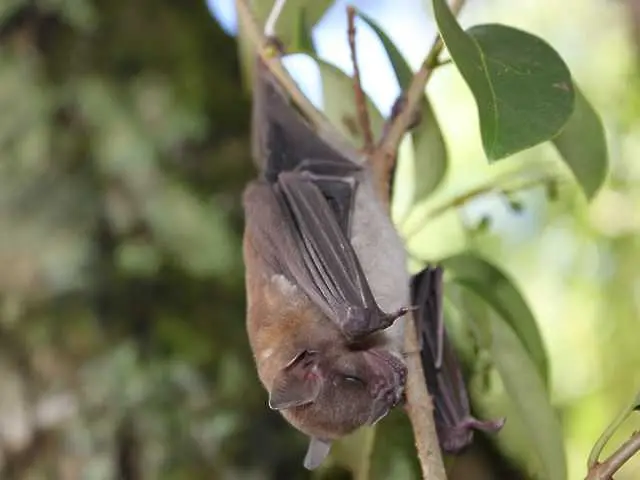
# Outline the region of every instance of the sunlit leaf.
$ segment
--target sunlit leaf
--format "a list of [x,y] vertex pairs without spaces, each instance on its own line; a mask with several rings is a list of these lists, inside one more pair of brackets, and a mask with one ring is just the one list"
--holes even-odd
[[[287,47],[291,45],[292,39],[298,36],[299,30],[299,21],[301,14],[301,10],[304,10],[305,25],[310,29],[319,22],[328,9],[335,3],[334,0],[287,0],[276,24],[275,31],[276,35]],[[253,13],[262,26],[267,19],[276,0],[251,0],[250,3]]]
[[[335,0],[287,0],[276,25],[276,35],[283,43],[286,51],[291,51],[291,48],[300,48],[301,27],[305,29],[306,35],[310,38],[311,30],[320,20],[326,12],[333,4]],[[247,37],[243,31],[243,25],[240,20],[239,25],[238,47],[244,83],[246,88],[250,89],[252,74],[255,58],[255,51],[254,46],[250,44]],[[250,7],[259,25],[264,25],[276,0],[250,0]],[[300,23],[304,17],[304,28]]]
[[[421,119],[419,124],[412,133],[412,137],[414,148],[414,203],[422,200],[429,196],[443,180],[447,169],[447,150],[441,130],[430,102],[425,94],[422,99],[420,107]],[[357,12],[360,16],[376,33],[386,51],[400,86],[403,91],[409,87],[414,73],[403,56],[389,37],[374,21],[362,12]]]
[[498,312],[513,330],[528,352],[542,379],[546,381],[548,375],[547,358],[540,333],[533,315],[524,299],[514,284],[503,272],[483,258],[471,253],[463,253],[445,259],[442,263],[452,280],[472,290],[481,297]]
[[491,310],[490,320],[492,339],[490,349],[491,357],[518,416],[519,421],[523,423],[541,468],[544,472],[543,478],[551,480],[565,480],[567,476],[562,427],[549,399],[544,379],[540,376],[537,367],[531,360],[530,355],[506,320]]
[[554,138],[553,142],[579,183],[584,193],[588,199],[592,198],[601,186],[607,174],[608,157],[605,134],[601,119],[579,88],[575,87],[575,105],[573,113],[568,122],[558,136]]
[[308,27],[306,19],[307,15],[306,12],[306,8],[300,8],[296,17],[296,27],[293,34],[290,48],[288,49],[288,53],[305,53],[315,55],[316,51],[311,34],[311,29]]
[[477,103],[483,147],[489,160],[498,160],[552,138],[559,133],[568,120],[573,110],[574,92],[570,73],[565,63],[552,47],[538,37],[517,29],[497,24],[475,26],[466,32],[462,29],[444,0],[433,0],[434,11],[440,32],[452,58],[472,92]]
[[[561,425],[552,405],[543,379],[525,347],[507,321],[480,295],[466,286],[448,282],[445,288],[445,318],[450,336],[466,367],[469,392],[473,410],[482,418],[506,418],[506,423],[501,431],[491,436],[497,443],[502,453],[531,473],[535,473],[532,478],[566,480],[566,463]],[[466,324],[466,328],[461,328],[461,323]]]
[[[364,147],[364,136],[360,124],[356,105],[353,79],[335,66],[320,59],[316,58],[320,70],[322,82],[325,114],[343,135],[358,149]],[[384,124],[384,119],[376,106],[366,96],[366,104],[374,140],[379,138]]]
[[374,20],[359,10],[357,13],[367,25],[372,28],[380,40],[388,56],[400,86],[403,90],[407,88],[411,82],[413,76],[413,72],[404,57],[389,37]]

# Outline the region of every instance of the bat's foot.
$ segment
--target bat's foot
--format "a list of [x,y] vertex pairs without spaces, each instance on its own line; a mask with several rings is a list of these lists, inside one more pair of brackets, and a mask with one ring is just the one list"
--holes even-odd
[[465,427],[474,429],[489,433],[494,433],[500,430],[504,426],[506,419],[502,418],[493,420],[479,420],[473,417],[469,417],[462,422]]

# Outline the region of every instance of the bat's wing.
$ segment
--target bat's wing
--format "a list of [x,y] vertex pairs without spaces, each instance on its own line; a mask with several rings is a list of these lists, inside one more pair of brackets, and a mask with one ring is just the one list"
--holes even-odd
[[457,356],[447,336],[443,316],[443,270],[439,267],[434,268],[428,267],[412,278],[412,296],[414,304],[418,306],[416,317],[417,327],[422,343],[421,358],[429,392],[433,400],[436,429],[442,449],[449,453],[459,452],[473,441],[473,429],[492,431],[498,430],[503,426],[504,420],[482,421],[473,418],[470,412],[470,406],[466,387]]
[[258,61],[253,115],[254,157],[261,169],[264,183],[272,185],[269,201],[263,200],[263,204],[272,210],[270,216],[277,217],[277,221],[266,224],[264,214],[249,220],[258,224],[257,251],[269,251],[270,262],[274,264],[309,296],[313,302],[351,338],[360,337],[389,326],[397,318],[405,313],[406,309],[390,314],[381,311],[373,295],[358,258],[350,242],[350,224],[358,175],[362,168],[359,164],[348,159],[346,153],[334,148],[313,131],[290,103],[262,62]]
[[260,254],[273,271],[284,275],[305,292],[312,302],[350,338],[354,339],[387,327],[407,310],[387,314],[379,308],[354,250],[323,193],[313,180],[306,175],[294,172],[280,174],[278,181],[272,185],[265,181],[253,182],[245,194],[246,226],[254,243],[254,250]]
[[300,113],[296,110],[262,61],[258,58],[255,75],[252,121],[252,143],[254,160],[267,180],[275,183],[280,172],[295,170],[305,159],[321,159],[328,165],[342,165],[346,168],[360,168],[357,163],[348,159],[348,155],[355,156],[353,152],[342,152],[345,146],[333,147],[312,130]]
[[303,260],[304,272],[289,271],[301,287],[324,313],[341,327],[345,334],[353,338],[363,336],[388,326],[406,311],[387,314],[380,309],[371,290],[360,263],[347,235],[322,191],[316,183],[314,176],[303,173],[288,172],[280,174],[275,188],[283,213],[287,218],[287,224],[292,226],[292,233]]
[[418,308],[416,319],[422,345],[421,358],[429,392],[434,403],[434,417],[441,446],[445,451],[456,451],[462,449],[472,441],[472,429],[467,429],[463,432],[457,432],[459,426],[469,415],[470,408],[466,388],[458,362],[444,331],[442,305],[442,269],[428,267],[413,278],[412,287],[413,302]]

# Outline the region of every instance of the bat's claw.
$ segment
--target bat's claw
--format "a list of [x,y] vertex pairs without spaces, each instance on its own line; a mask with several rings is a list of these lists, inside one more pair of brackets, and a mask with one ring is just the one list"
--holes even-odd
[[471,428],[489,433],[494,433],[500,430],[504,425],[506,421],[506,418],[501,418],[493,420],[480,420],[473,417],[469,417],[463,421],[463,425],[466,427]]
[[405,315],[409,312],[417,309],[417,306],[406,306],[400,308],[394,312],[389,314],[384,314],[383,324],[383,328],[387,328],[391,326],[395,321]]

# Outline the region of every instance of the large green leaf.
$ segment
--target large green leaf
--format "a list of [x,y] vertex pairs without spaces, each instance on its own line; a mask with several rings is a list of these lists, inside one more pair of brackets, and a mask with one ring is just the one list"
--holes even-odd
[[517,421],[523,425],[534,454],[537,458],[537,469],[541,470],[542,478],[550,480],[565,480],[567,476],[565,454],[561,424],[550,402],[544,380],[515,332],[506,321],[489,308],[489,315],[491,330],[491,343],[489,351],[495,367],[498,372],[513,406],[510,417],[506,421],[515,421],[514,412],[517,417]]
[[[413,157],[414,163],[413,167],[415,188],[413,194],[413,203],[418,202],[429,196],[443,180],[447,169],[447,150],[441,130],[430,102],[426,94],[422,98],[420,107],[421,115],[421,120],[418,126],[412,133],[414,153]],[[370,18],[361,12],[358,12],[359,16],[374,30],[386,51],[400,86],[403,91],[408,88],[413,77],[413,73],[406,60],[386,33]]]
[[575,87],[575,105],[573,113],[568,122],[559,135],[554,138],[553,142],[581,186],[583,191],[588,199],[592,198],[601,186],[607,174],[608,157],[605,134],[601,119],[579,88]]
[[564,62],[554,49],[538,37],[517,29],[496,24],[476,26],[464,32],[444,0],[433,0],[433,7],[439,30],[452,58],[474,95],[478,109],[483,147],[489,160],[500,159],[550,139],[557,135],[568,120],[573,110],[574,92],[570,73]]
[[520,340],[529,354],[542,379],[546,381],[548,375],[547,358],[540,333],[533,315],[524,299],[513,283],[503,272],[483,258],[471,253],[464,253],[444,259],[442,263],[451,279],[475,292],[497,311],[513,330]]
[[[324,113],[342,134],[358,149],[364,147],[364,136],[358,120],[358,114],[355,101],[354,80],[337,67],[320,59],[315,58],[320,70],[323,88],[324,106]],[[365,96],[369,118],[374,139],[379,138],[384,124],[384,119],[379,111],[369,98]]]
[[561,425],[551,403],[544,381],[525,346],[505,318],[472,289],[449,282],[445,288],[445,319],[450,337],[467,371],[468,387],[473,409],[481,418],[495,418],[506,417],[506,424],[500,432],[491,436],[496,442],[502,454],[519,463],[535,478],[547,480],[566,480],[566,464]]

